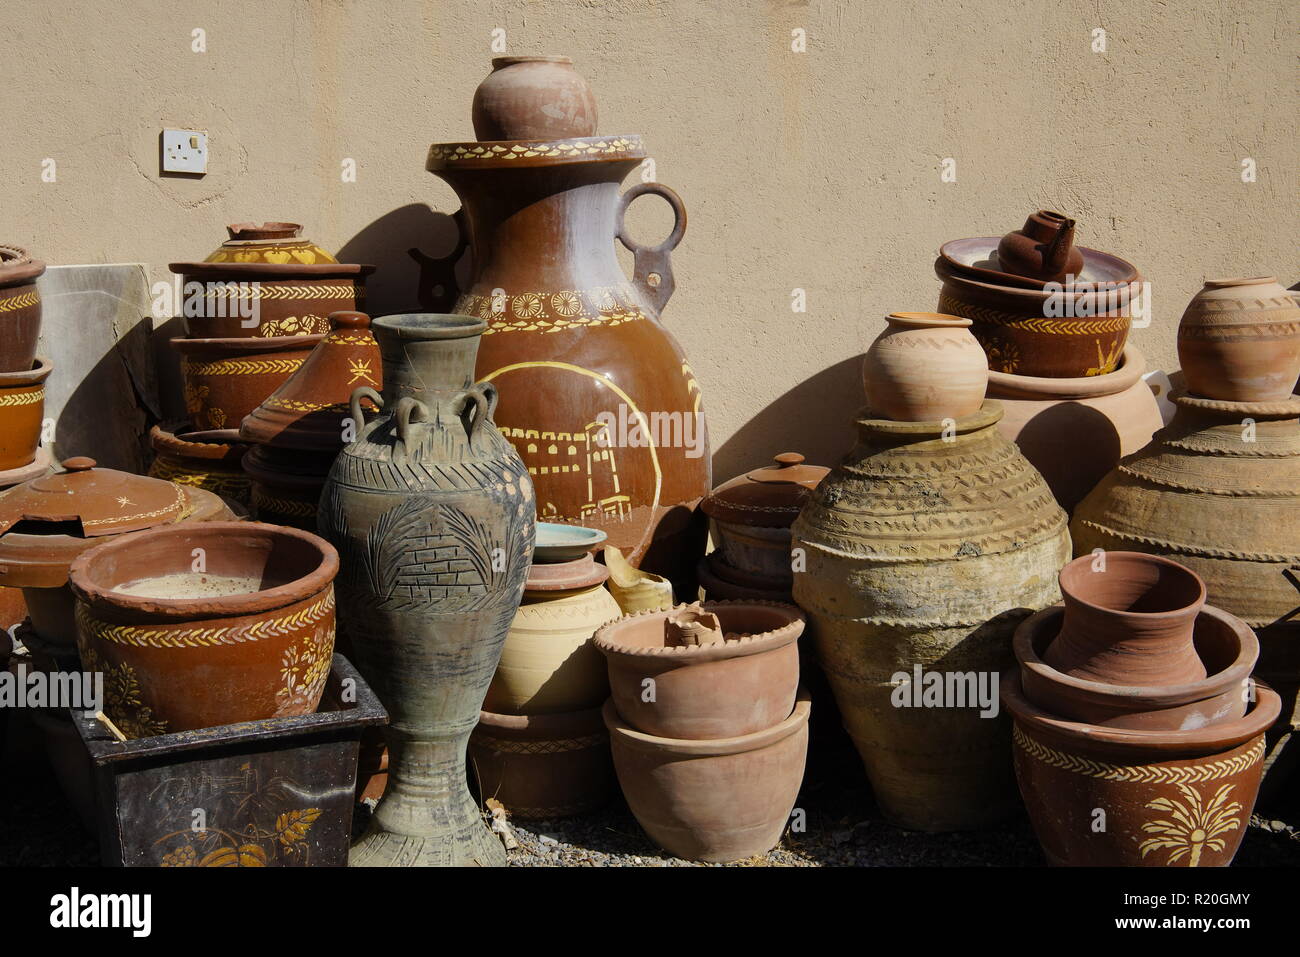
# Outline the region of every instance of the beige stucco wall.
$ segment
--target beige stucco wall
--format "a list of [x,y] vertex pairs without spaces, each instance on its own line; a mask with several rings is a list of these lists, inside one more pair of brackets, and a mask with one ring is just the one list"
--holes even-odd
[[[291,0],[205,3],[4,3],[0,58],[7,93],[0,162],[4,183],[0,236],[57,263],[140,261],[160,279],[169,260],[200,257],[221,241],[227,221],[295,219],[322,245],[382,265],[374,305],[384,312],[413,303],[416,270],[407,248],[440,254],[453,192],[422,168],[429,142],[472,138],[469,109],[472,91],[488,70],[493,28],[505,28],[509,53],[569,53],[598,93],[602,131],[643,133],[661,181],[679,190],[690,209],[690,227],[674,261],[679,289],[665,315],[703,384],[721,479],[790,446],[829,463],[849,442],[848,419],[861,401],[857,359],[893,309],[933,309],[938,289],[931,262],[944,239],[1003,233],[1036,207],[1057,208],[1079,218],[1081,242],[1131,258],[1153,283],[1154,324],[1133,335],[1155,364],[1173,369],[1176,319],[1204,276],[1277,274],[1288,286],[1296,280],[1296,40],[1300,6],[1280,0],[1070,3],[699,0],[439,0]],[[164,125],[205,128],[211,135],[211,172],[199,181],[158,176],[158,133]],[[647,199],[635,219],[646,237],[667,227],[666,206]],[[956,183],[940,182],[943,158],[956,160]],[[794,288],[807,290],[807,313],[790,310]],[[794,28],[807,32],[807,53],[790,51]],[[357,163],[357,182],[340,182],[345,158]],[[191,52],[194,28],[206,32],[207,53]],[[41,181],[45,158],[56,160],[57,182]],[[1256,182],[1242,182],[1241,160],[1257,164]],[[1107,52],[1090,50],[1098,26],[1106,31]]]

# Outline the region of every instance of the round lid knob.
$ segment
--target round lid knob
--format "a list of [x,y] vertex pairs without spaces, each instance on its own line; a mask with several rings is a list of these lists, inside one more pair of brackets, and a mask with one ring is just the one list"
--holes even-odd
[[81,472],[91,470],[97,466],[97,462],[93,458],[86,456],[75,456],[63,461],[62,466],[68,472]]
[[784,452],[774,456],[774,464],[781,467],[802,464],[806,458],[801,454],[796,452]]
[[369,327],[371,321],[368,314],[356,311],[337,311],[329,314],[329,321],[333,329],[365,329]]

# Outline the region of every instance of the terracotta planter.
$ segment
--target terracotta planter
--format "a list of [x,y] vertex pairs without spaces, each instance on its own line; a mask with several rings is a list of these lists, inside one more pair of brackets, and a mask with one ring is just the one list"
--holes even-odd
[[606,805],[616,788],[608,734],[599,707],[573,712],[536,715],[499,715],[484,710],[469,742],[469,759],[481,801],[494,797],[506,807],[512,817],[526,820],[562,818],[587,813]]
[[480,141],[543,140],[593,136],[596,129],[597,111],[595,99],[585,79],[574,69],[571,58],[560,56],[494,57],[491,72],[475,91],[472,112],[475,135]]
[[1123,353],[1132,317],[1139,314],[1140,278],[1125,284],[1100,286],[1076,285],[1054,289],[1027,289],[982,282],[956,272],[942,256],[935,263],[935,272],[943,284],[936,311],[971,319],[971,331],[987,353],[990,370],[1021,375],[1066,378],[1103,375],[1115,370]]
[[[534,542],[535,500],[526,468],[494,423],[495,386],[473,381],[474,355],[487,324],[467,316],[399,315],[376,319],[372,326],[381,348],[384,379],[383,411],[338,455],[321,498],[319,528],[341,550],[342,568],[339,583],[341,621],[363,672],[391,714],[389,781],[366,836],[353,848],[354,865],[416,866],[506,863],[504,848],[485,826],[466,784],[465,750],[523,592]],[[353,420],[362,421],[361,398],[379,396],[365,387],[353,394]]]
[[[334,647],[334,582],[339,560],[332,546],[310,533],[256,523],[209,522],[155,530],[104,544],[82,554],[70,566],[69,583],[77,599],[78,644],[85,667],[106,673],[106,713],[131,738],[314,713],[329,673]],[[206,567],[200,572],[193,569],[199,549]]]
[[512,621],[501,657],[484,702],[485,711],[506,715],[537,715],[597,709],[610,694],[604,658],[592,644],[592,635],[602,625],[622,615],[617,603],[603,585],[609,573],[588,554],[585,558],[550,565],[534,564],[528,577],[521,606]]
[[1143,685],[1131,680],[1111,683],[1094,681],[1066,675],[1045,663],[1043,656],[1060,633],[1067,610],[1064,606],[1054,606],[1033,615],[1017,628],[1014,645],[1024,696],[1038,708],[1062,718],[1106,727],[1142,730],[1189,730],[1242,717],[1246,711],[1248,680],[1258,658],[1259,646],[1255,634],[1239,619],[1209,605],[1200,609],[1190,640],[1209,677],[1176,685],[1167,683]]
[[[1059,719],[1033,706],[1023,697],[1018,676],[1003,683],[1003,701],[1015,718],[1015,770],[1036,835],[1050,864],[1083,866],[1225,866],[1230,863],[1246,831],[1263,772],[1264,731],[1279,717],[1279,696],[1265,685],[1256,686],[1256,701],[1244,717],[1198,729],[1173,731],[1141,731],[1105,728]],[[1105,810],[1105,829],[1095,827],[1097,807]]]
[[1118,368],[1107,374],[1072,379],[1029,376],[990,371],[987,396],[998,400],[1005,412],[998,428],[1003,435],[1017,443],[1026,458],[1042,474],[1060,505],[1069,513],[1122,457],[1140,450],[1163,424],[1158,403],[1142,376],[1146,373],[1145,357],[1130,343]]
[[998,260],[1002,269],[1012,274],[1044,281],[1065,282],[1068,277],[1077,276],[1082,272],[1084,261],[1082,251],[1073,246],[1075,221],[1053,211],[1039,210],[1029,216],[1022,228],[1004,235],[997,246]]
[[241,466],[249,445],[238,440],[238,433],[232,429],[188,433],[184,424],[171,426],[171,430],[160,425],[152,427],[149,439],[156,456],[147,473],[153,477],[206,490],[245,506],[250,503],[250,483]]
[[241,223],[226,227],[231,238],[202,262],[170,263],[169,270],[182,275],[185,284],[183,306],[187,336],[195,339],[268,338],[325,334],[329,331],[328,314],[364,306],[364,282],[375,266],[338,263],[333,256],[314,243],[299,236],[302,226],[291,223]]
[[195,431],[234,429],[269,395],[282,385],[303,363],[322,337],[313,335],[258,339],[172,339],[169,344],[180,354],[187,410]]
[[34,367],[41,320],[41,299],[35,281],[45,272],[45,263],[31,258],[24,249],[0,244],[0,373],[22,373]]
[[710,740],[681,740],[658,737],[635,730],[620,718],[612,699],[604,706],[603,717],[610,734],[615,770],[626,801],[643,829],[661,847],[679,858],[716,862],[741,860],[770,851],[780,840],[797,799],[803,777],[808,743],[808,721],[811,709],[808,695],[799,693],[791,716],[771,727],[739,737]]
[[[681,598],[694,594],[693,570],[704,549],[705,527],[694,508],[710,488],[710,455],[699,384],[679,345],[658,319],[675,288],[669,255],[684,235],[687,214],[677,194],[656,183],[640,183],[620,197],[619,185],[647,156],[638,137],[621,135],[557,140],[433,144],[426,167],[451,185],[465,208],[474,264],[471,280],[454,309],[489,323],[479,351],[476,376],[501,390],[497,422],[522,457],[536,486],[539,519],[601,529],[635,566],[671,578]],[[627,205],[646,192],[661,196],[674,208],[674,231],[658,246],[644,247],[631,240],[622,222]],[[634,252],[634,278],[630,283],[615,257],[615,238]],[[642,415],[650,428],[635,428]]]
[[44,410],[45,382],[53,368],[48,360],[36,359],[28,372],[0,372],[0,473],[21,469],[33,464],[41,437]]
[[918,830],[941,831],[986,827],[1011,813],[1017,801],[1010,766],[1009,723],[1004,715],[983,718],[978,703],[938,708],[895,706],[899,672],[996,674],[1012,669],[1011,635],[1020,620],[1059,599],[1055,573],[1070,557],[1066,518],[1040,476],[996,429],[1002,410],[988,399],[980,411],[946,431],[942,422],[909,423],[869,419],[858,421],[859,443],[813,492],[792,529],[794,546],[804,548],[808,569],[795,575],[794,598],[808,614],[809,629],[848,730],[862,757],[880,808],[889,821]]
[[1242,402],[1273,402],[1290,398],[1300,371],[1300,312],[1293,295],[1271,276],[1245,279],[1208,279],[1203,289],[1191,300],[1180,321],[1177,340],[1178,353],[1188,391],[1206,398]]
[[869,408],[879,417],[905,421],[928,421],[967,416],[978,410],[983,400],[988,378],[988,362],[978,342],[968,330],[973,323],[968,319],[931,313],[893,313],[886,317],[888,328],[873,341],[865,356],[863,372]]

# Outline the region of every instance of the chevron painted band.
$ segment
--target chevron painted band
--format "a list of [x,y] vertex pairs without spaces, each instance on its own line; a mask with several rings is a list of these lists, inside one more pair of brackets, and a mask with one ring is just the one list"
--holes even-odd
[[77,615],[79,630],[88,637],[105,640],[115,644],[158,648],[205,647],[253,642],[276,638],[289,637],[326,619],[332,619],[335,603],[332,585],[315,602],[287,616],[266,617],[233,627],[193,628],[167,628],[115,625],[100,621],[92,616],[87,605],[78,602]]
[[41,300],[38,294],[34,289],[19,295],[0,300],[0,312],[7,312],[39,305]]
[[1181,324],[1177,334],[1180,339],[1228,340],[1243,339],[1287,338],[1300,334],[1300,321],[1282,321],[1280,322],[1262,322],[1235,324],[1226,324],[1222,326]]
[[1231,777],[1244,771],[1262,760],[1265,750],[1262,737],[1248,750],[1232,757],[1206,763],[1180,767],[1141,765],[1116,765],[1058,751],[1043,744],[1024,734],[1017,723],[1013,728],[1013,738],[1017,746],[1029,756],[1050,767],[1089,777],[1120,782],[1151,784],[1177,784],[1206,782]]
[[312,403],[278,397],[273,395],[264,400],[263,405],[267,407],[284,409],[290,411],[308,413],[324,410],[347,411],[349,406],[339,403]]
[[489,143],[435,144],[429,148],[428,162],[471,162],[477,160],[507,160],[536,157],[578,157],[592,155],[617,155],[641,150],[641,139],[636,136],[603,138],[593,142],[578,140],[565,140],[508,145]]
[[267,495],[255,486],[253,492],[253,503],[260,513],[263,509],[282,515],[302,517],[316,516],[318,510],[316,503],[285,499]]
[[960,302],[941,293],[939,306],[940,311],[990,325],[1013,326],[1019,329],[1050,335],[1080,335],[1084,336],[1123,331],[1129,327],[1133,318],[1129,316],[1082,317],[1048,317],[1013,314]]
[[259,283],[208,283],[205,292],[205,298],[289,300],[332,299],[364,299],[365,287],[346,281],[336,285],[313,284],[309,285],[267,285]]
[[22,392],[11,392],[0,395],[0,407],[25,406],[39,403],[44,400],[45,393],[43,385],[33,390]]
[[176,466],[159,457],[155,459],[149,470],[149,476],[181,484],[204,489],[241,500],[246,498],[252,481],[242,472],[208,471],[197,471]]
[[228,359],[205,363],[188,360],[184,361],[184,372],[188,375],[256,375],[291,374],[303,364],[304,358],[278,358],[255,360]]
[[601,733],[569,739],[529,741],[520,741],[497,738],[486,734],[475,735],[476,742],[497,752],[515,754],[550,754],[584,750],[601,745],[607,738],[607,734]]

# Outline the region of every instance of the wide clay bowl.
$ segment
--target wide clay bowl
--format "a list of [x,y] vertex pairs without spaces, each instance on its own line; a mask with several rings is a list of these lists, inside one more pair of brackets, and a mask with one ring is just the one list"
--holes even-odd
[[187,411],[196,431],[237,429],[242,421],[299,368],[323,337],[319,334],[269,338],[225,338],[195,339],[175,338],[170,341],[171,347],[180,353]]
[[633,729],[621,719],[612,699],[603,708],[603,719],[610,733],[615,768],[624,797],[643,829],[661,847],[680,858],[713,862],[740,861],[771,850],[780,840],[798,796],[805,768],[811,698],[800,688],[793,711],[784,721],[752,734],[714,740],[684,740],[652,736]]
[[34,463],[42,431],[45,391],[45,382],[54,368],[48,360],[37,357],[26,372],[0,372],[0,473],[24,468]]
[[105,712],[129,738],[314,713],[329,674],[334,646],[335,622],[333,581],[338,569],[338,554],[328,542],[307,532],[257,523],[210,522],[144,531],[89,549],[72,563],[69,580],[77,601],[77,638],[84,666],[105,676]]
[[523,819],[550,819],[588,813],[606,804],[616,790],[608,733],[598,707],[579,711],[541,715],[499,715],[484,710],[469,742],[469,763],[477,778],[480,800],[499,799],[512,817]]
[[796,606],[760,601],[703,602],[702,611],[716,615],[728,640],[712,644],[673,645],[670,619],[681,615],[685,606],[628,616],[609,623],[595,632],[594,644],[606,656],[612,699],[620,717],[641,732],[662,737],[695,740],[731,738],[773,727],[791,714],[800,677],[797,643],[806,619]]
[[1246,831],[1264,770],[1265,732],[1281,714],[1281,699],[1271,688],[1256,682],[1254,703],[1242,718],[1194,730],[1144,731],[1105,728],[1053,717],[1026,700],[1017,675],[1002,685],[1002,701],[1014,717],[1013,752],[1016,775],[1037,838],[1050,864],[1081,866],[1225,866],[1230,863]]
[[1065,675],[1046,664],[1040,656],[1060,631],[1065,609],[1059,604],[1032,615],[1017,628],[1013,641],[1025,697],[1038,707],[1059,717],[1106,727],[1145,730],[1190,730],[1241,718],[1246,713],[1250,676],[1260,652],[1256,634],[1238,618],[1210,605],[1203,606],[1195,622],[1193,642],[1197,654],[1209,674],[1204,680],[1178,685],[1122,685],[1086,680]]
[[[999,237],[973,237],[946,242],[940,249],[940,257],[955,272],[980,282],[1030,289],[1043,289],[1048,281],[1009,272],[1002,268],[998,255]],[[1139,279],[1138,270],[1131,263],[1105,252],[1080,246],[1075,248],[1083,255],[1083,265],[1077,276],[1077,281],[1096,284],[1126,284]]]
[[574,561],[582,558],[604,543],[607,538],[606,533],[598,529],[548,522],[538,522],[534,552],[534,563],[548,563]]

